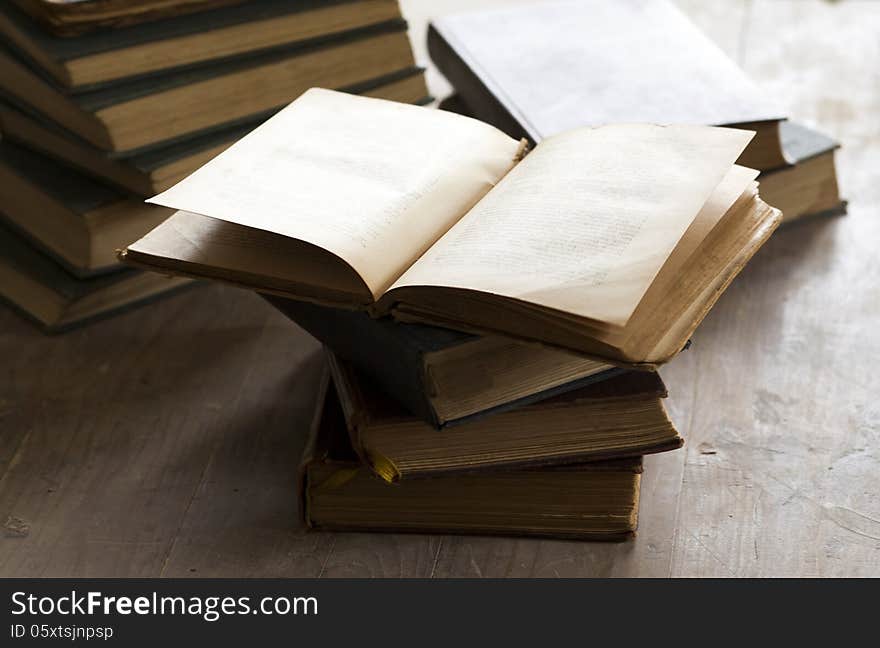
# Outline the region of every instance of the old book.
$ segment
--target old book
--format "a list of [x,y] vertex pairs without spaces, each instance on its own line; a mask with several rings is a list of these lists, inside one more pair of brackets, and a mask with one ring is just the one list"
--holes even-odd
[[0,210],[3,220],[10,223],[49,252],[72,273],[79,276],[87,276],[119,267],[116,250],[141,237],[169,216],[171,210],[144,203],[142,199],[124,194],[115,189],[65,167],[44,156],[9,141],[0,140]]
[[793,162],[793,166],[761,174],[758,179],[762,197],[768,202],[779,208],[783,214],[783,224],[814,216],[827,216],[845,213],[847,203],[840,196],[835,165],[835,151],[840,145],[831,138],[805,126],[791,122],[784,122],[781,126],[782,141],[786,154]]
[[387,393],[392,395],[412,414],[435,428],[477,419],[606,379],[624,371],[618,367],[586,358],[581,355],[532,343],[526,343],[499,336],[478,336],[439,327],[396,322],[390,317],[372,318],[362,311],[337,308],[265,294],[266,299],[316,338],[367,374]]
[[0,297],[48,332],[58,332],[142,304],[182,288],[190,283],[187,279],[164,277],[160,275],[128,269],[87,279],[80,279],[70,274],[60,265],[39,251],[22,237],[0,222]]
[[377,475],[390,482],[416,477],[540,465],[559,465],[613,458],[640,456],[680,448],[683,442],[666,413],[662,402],[666,395],[665,386],[656,372],[631,371],[524,406],[438,431],[412,415],[374,384],[371,378],[334,354],[328,351],[331,376],[342,406],[353,447],[362,459]]
[[[100,180],[141,196],[149,196],[168,188],[224,150],[265,120],[269,115],[261,115],[253,120],[212,131],[164,146],[154,147],[131,156],[110,156],[61,129],[39,120],[0,99],[0,139],[12,141],[37,151]],[[427,103],[429,99],[422,69],[414,68],[398,74],[382,77],[363,84],[358,90],[364,96],[383,98],[405,103]]]
[[12,0],[12,2],[38,22],[46,29],[59,36],[72,36],[103,28],[114,28],[205,11],[221,7],[243,3],[246,0],[139,0],[135,2],[128,0]]
[[513,469],[409,480],[393,485],[381,481],[359,461],[349,442],[338,399],[332,389],[322,391],[316,413],[312,436],[305,453],[300,473],[301,510],[306,526],[317,529],[540,536],[592,540],[624,540],[633,535],[637,527],[641,458],[636,458],[567,466]]
[[[404,21],[356,31],[330,40],[220,63],[123,82],[97,90],[71,95],[0,47],[0,94],[67,129],[102,150],[128,154],[210,130],[242,123],[278,109],[309,87],[318,83],[338,89],[356,92],[366,83],[381,77],[400,73],[415,67]],[[168,110],[173,110],[175,119],[169,119]]]
[[13,5],[0,5],[0,34],[10,46],[66,89],[79,90],[125,79],[254,54],[330,37],[366,27],[400,19],[400,12],[396,0],[310,0],[293,3],[288,0],[256,0],[242,4],[168,20],[103,31],[72,38],[55,37]]
[[739,159],[740,164],[762,170],[786,165],[777,127],[784,113],[713,43],[675,7],[665,0],[575,1],[568,0],[453,15],[433,20],[428,30],[428,47],[431,58],[479,119],[495,125],[514,137],[528,137],[533,143],[580,126],[632,122],[731,125],[755,131],[757,135]]
[[285,296],[483,334],[499,334],[568,349],[606,362],[651,367],[674,357],[723,290],[779,223],[780,213],[759,200],[754,179],[758,172],[733,165],[752,135],[744,130],[697,126],[618,125],[577,129],[545,140],[523,159],[523,145],[489,125],[451,113],[314,88],[195,173],[150,201],[180,210],[121,255],[131,263],[160,271],[215,279]]

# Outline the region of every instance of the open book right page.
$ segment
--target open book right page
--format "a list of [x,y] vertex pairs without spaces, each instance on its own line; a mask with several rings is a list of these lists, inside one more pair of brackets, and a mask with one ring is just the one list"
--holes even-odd
[[392,287],[427,285],[482,291],[562,311],[599,323],[624,326],[672,251],[754,134],[748,131],[687,125],[664,126],[624,124],[574,130],[545,140],[426,252]]

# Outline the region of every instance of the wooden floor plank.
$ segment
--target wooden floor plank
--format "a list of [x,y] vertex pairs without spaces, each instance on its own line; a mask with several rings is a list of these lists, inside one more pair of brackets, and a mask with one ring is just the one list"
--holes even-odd
[[880,414],[875,364],[880,355],[880,261],[875,249],[880,236],[880,71],[870,62],[880,60],[880,7],[876,3],[830,2],[755,2],[744,52],[745,69],[769,91],[787,102],[792,118],[812,123],[843,140],[837,163],[844,194],[851,199],[849,217],[800,224],[778,232],[718,304],[696,335],[695,351],[705,359],[689,442],[673,573],[682,576],[806,576],[877,575],[880,562],[880,495],[876,487],[880,464]]
[[396,534],[342,533],[336,534],[331,551],[325,564],[321,576],[327,578],[360,578],[375,577],[398,578],[428,578],[434,575],[438,555],[446,539],[439,536],[408,534]]
[[252,295],[265,323],[262,329],[253,331],[253,355],[248,364],[236,367],[238,392],[220,404],[224,421],[215,428],[216,444],[183,520],[161,574],[165,576],[317,577],[322,571],[334,538],[326,534],[306,533],[301,526],[297,494],[298,465],[312,420],[324,359],[318,343],[280,314],[268,311],[269,306]]
[[[7,371],[8,414],[2,418],[3,439],[22,437],[21,447],[0,482],[0,515],[5,521],[0,558],[0,572],[5,576],[158,576],[223,434],[237,420],[251,431],[255,424],[238,408],[240,393],[252,384],[285,385],[298,363],[260,363],[269,348],[282,355],[305,343],[315,353],[315,344],[251,293],[225,288],[199,288],[154,305],[59,337],[41,337],[25,321],[8,319],[10,327],[0,340],[3,355],[12,365]],[[296,389],[287,401],[270,400],[266,407],[301,410],[308,393]],[[292,494],[278,500],[290,506]]]

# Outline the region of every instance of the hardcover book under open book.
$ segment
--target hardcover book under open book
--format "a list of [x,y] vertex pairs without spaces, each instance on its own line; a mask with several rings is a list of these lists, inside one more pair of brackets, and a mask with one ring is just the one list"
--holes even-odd
[[392,485],[383,482],[360,462],[348,439],[345,420],[334,387],[322,381],[312,428],[301,466],[299,483],[301,516],[308,528],[328,530],[414,532],[421,533],[492,534],[535,536],[588,540],[619,541],[631,537],[637,527],[642,457],[556,466],[537,466],[445,475],[424,479],[411,479]]
[[217,279],[284,296],[469,331],[533,340],[622,364],[652,366],[666,361],[678,352],[724,288],[779,224],[780,214],[757,197],[756,171],[733,165],[753,134],[747,131],[714,127],[629,124],[577,129],[546,139],[525,157],[522,145],[489,125],[451,113],[313,88],[242,140],[153,201],[180,211],[120,254],[126,261],[163,272]]
[[684,443],[664,410],[665,386],[658,372],[629,371],[523,406],[439,430],[411,415],[392,398],[376,387],[374,381],[332,352],[328,352],[330,371],[345,417],[352,445],[365,464],[386,481],[515,467],[561,465],[615,458],[632,457],[677,449]]

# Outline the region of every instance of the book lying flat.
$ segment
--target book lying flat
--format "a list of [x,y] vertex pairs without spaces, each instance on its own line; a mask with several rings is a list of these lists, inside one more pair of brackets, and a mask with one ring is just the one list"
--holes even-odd
[[[351,32],[347,35],[250,57],[118,83],[98,90],[72,95],[0,47],[0,94],[58,124],[102,150],[128,154],[210,130],[242,123],[278,109],[316,83],[347,90],[379,77],[403,72],[415,67],[404,21],[398,21]],[[169,110],[173,110],[174,118],[169,120]]]
[[159,271],[221,280],[284,296],[482,334],[499,334],[572,350],[607,362],[650,367],[665,362],[678,352],[719,295],[780,222],[779,212],[760,201],[754,179],[758,172],[733,165],[752,134],[743,130],[696,126],[617,125],[577,129],[545,140],[523,159],[524,146],[489,125],[448,112],[313,89],[223,153],[151,202],[180,210],[121,255],[128,262]]
[[514,137],[528,137],[533,143],[580,126],[635,122],[728,125],[747,128],[758,133],[739,159],[740,164],[762,170],[786,165],[777,126],[785,114],[713,43],[674,6],[665,0],[571,0],[563,2],[541,3],[448,16],[433,20],[428,31],[428,49],[433,61],[479,119],[495,125]]
[[840,196],[835,165],[835,153],[840,144],[828,136],[802,125],[785,121],[781,126],[782,141],[787,157],[794,163],[790,167],[763,173],[758,178],[762,197],[782,211],[784,224],[815,216],[827,216],[843,214],[846,210],[846,203]]
[[[131,156],[111,156],[49,123],[43,122],[0,100],[0,139],[10,140],[44,154],[95,178],[141,196],[149,196],[168,188],[207,162],[261,123],[270,115],[262,114],[253,120],[209,132],[164,146],[155,147]],[[365,96],[377,97],[405,103],[428,103],[429,97],[425,83],[423,69],[413,68],[400,73],[372,80],[352,89]]]
[[141,199],[123,193],[111,187],[65,167],[49,158],[4,139],[0,139],[0,217],[36,242],[75,275],[83,277],[119,268],[116,251],[147,233],[170,215],[171,210],[144,203]]
[[618,367],[586,358],[581,355],[532,343],[526,343],[499,336],[478,336],[438,327],[396,322],[391,317],[371,318],[365,312],[324,306],[313,303],[264,294],[268,301],[316,338],[367,375],[385,392],[392,395],[413,415],[435,428],[477,419],[607,379],[624,371]]
[[369,377],[332,353],[328,353],[331,376],[342,406],[352,445],[365,464],[389,483],[416,477],[540,465],[559,465],[613,458],[631,457],[677,449],[684,443],[663,408],[666,389],[656,372],[631,371],[524,406],[438,431],[406,411],[392,398],[376,387]]
[[139,0],[135,2],[128,0],[12,0],[13,3],[36,20],[46,29],[59,36],[71,36],[103,28],[113,28],[194,13],[245,2],[245,0]]
[[604,541],[624,540],[632,536],[637,528],[641,458],[565,466],[513,469],[408,480],[392,485],[379,480],[368,468],[360,463],[349,442],[338,399],[332,389],[321,392],[310,442],[306,450],[300,472],[301,512],[307,527],[314,529],[531,536],[540,536]]
[[247,3],[163,21],[103,31],[73,38],[58,37],[48,33],[29,16],[13,5],[0,5],[0,35],[19,53],[67,89],[81,89],[124,79],[248,55],[293,45],[399,19],[400,13],[396,0],[351,0],[343,1],[311,0],[293,3],[288,0],[256,0]]
[[3,224],[0,218],[0,298],[43,328],[47,332],[59,332],[143,304],[187,286],[192,282],[186,279],[164,277],[160,275],[128,269],[87,279],[80,279],[65,271],[63,267],[36,249],[25,239]]

